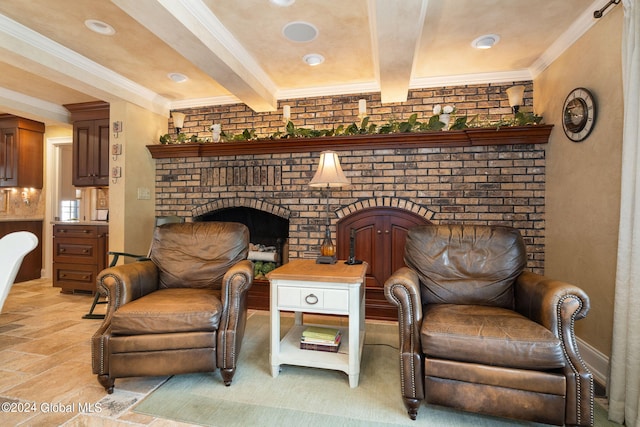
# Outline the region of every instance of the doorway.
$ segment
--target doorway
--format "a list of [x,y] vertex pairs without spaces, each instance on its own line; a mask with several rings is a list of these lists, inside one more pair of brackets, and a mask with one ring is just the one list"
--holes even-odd
[[[53,223],[59,216],[59,202],[61,199],[59,192],[59,188],[63,185],[62,181],[61,174],[65,168],[63,164],[64,152],[71,149],[72,145],[72,135],[70,131],[68,136],[46,138],[46,193],[45,217],[43,233],[43,239],[44,243],[43,247],[44,253],[42,277],[52,278],[53,250],[53,244],[52,240],[53,232]],[[65,167],[69,175],[69,180],[71,175],[71,166]]]

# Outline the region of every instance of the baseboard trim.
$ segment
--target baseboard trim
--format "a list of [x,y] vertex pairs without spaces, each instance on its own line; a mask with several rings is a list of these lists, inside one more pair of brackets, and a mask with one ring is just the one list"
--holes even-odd
[[595,381],[606,388],[608,379],[609,365],[609,358],[603,353],[581,339],[577,338],[578,345],[580,353],[585,363],[593,375]]

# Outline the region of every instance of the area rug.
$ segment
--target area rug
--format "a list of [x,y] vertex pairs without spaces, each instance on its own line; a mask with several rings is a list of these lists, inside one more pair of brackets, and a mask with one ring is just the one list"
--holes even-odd
[[[394,425],[407,426],[425,425],[434,426],[541,426],[545,424],[527,423],[455,411],[451,409],[422,404],[416,422],[409,419],[401,399],[397,347],[398,343],[397,326],[389,323],[367,322],[359,385],[350,389],[347,375],[338,371],[283,365],[279,376],[272,378],[269,362],[269,314],[255,311],[249,318],[236,373],[231,387],[225,387],[219,374],[194,374],[173,376],[135,407],[134,412],[198,425],[227,427],[244,426],[365,426],[369,427]],[[596,414],[596,426],[617,426],[607,422],[603,411],[600,407]],[[292,317],[282,317],[283,333],[293,322]]]

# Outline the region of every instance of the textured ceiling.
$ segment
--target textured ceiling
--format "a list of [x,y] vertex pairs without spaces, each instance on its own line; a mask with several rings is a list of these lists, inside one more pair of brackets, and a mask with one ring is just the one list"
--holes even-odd
[[[165,115],[174,108],[242,102],[257,111],[276,110],[278,99],[379,91],[383,102],[403,102],[410,88],[472,83],[506,82],[532,79],[596,22],[592,12],[602,7],[606,1],[554,0],[512,0],[298,0],[289,7],[277,7],[267,0],[5,0],[0,3],[0,111],[52,123],[68,123],[69,117],[64,104],[98,100],[124,100]],[[318,37],[308,42],[293,42],[284,37],[282,29],[288,22],[306,21],[318,29]],[[83,22],[92,18],[111,24],[117,32],[111,37],[89,31]],[[489,51],[471,48],[471,41],[483,34],[498,34],[501,40]],[[326,58],[322,64],[312,67],[303,62],[302,56],[315,52]],[[166,76],[175,72],[188,76],[188,81],[175,83]]]

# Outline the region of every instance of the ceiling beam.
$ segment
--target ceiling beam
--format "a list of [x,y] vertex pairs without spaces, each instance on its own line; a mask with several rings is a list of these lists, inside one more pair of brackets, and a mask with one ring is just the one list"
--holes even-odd
[[68,110],[57,104],[52,103],[20,93],[7,88],[0,87],[0,109],[10,114],[38,121],[43,121],[47,124],[58,124],[62,125],[70,123],[70,114]]
[[109,69],[77,53],[5,16],[0,14],[0,43],[3,59],[14,66],[47,79],[107,102],[122,100],[135,104],[159,114],[168,116],[168,110],[169,100]]
[[394,2],[386,0],[369,0],[370,29],[372,36],[372,44],[374,52],[374,62],[377,68],[382,103],[403,102],[407,100],[408,92],[412,74],[414,61],[421,37],[426,14],[428,0],[404,0],[400,2]]
[[241,101],[257,112],[276,111],[278,102],[275,97],[276,87],[262,68],[222,24],[208,7],[200,0],[138,0],[134,2],[127,0],[112,0],[112,2],[137,21],[228,90]]

